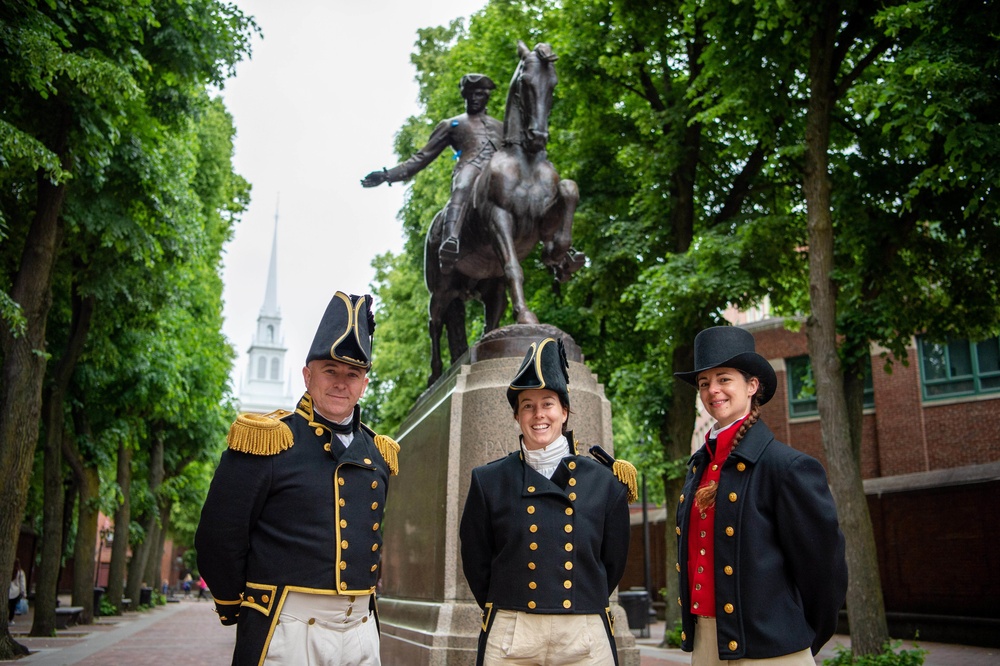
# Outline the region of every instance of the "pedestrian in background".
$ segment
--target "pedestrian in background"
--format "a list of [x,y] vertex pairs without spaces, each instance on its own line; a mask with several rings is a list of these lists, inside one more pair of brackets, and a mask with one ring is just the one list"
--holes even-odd
[[19,559],[15,559],[12,572],[9,589],[8,623],[13,625],[17,607],[20,600],[27,598],[27,587],[25,574],[21,567]]

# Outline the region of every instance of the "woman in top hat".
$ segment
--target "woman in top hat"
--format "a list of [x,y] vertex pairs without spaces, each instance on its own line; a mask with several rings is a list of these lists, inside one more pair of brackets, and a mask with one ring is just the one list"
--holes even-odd
[[677,512],[678,551],[683,632],[681,649],[693,651],[692,666],[728,664],[732,662],[814,666],[813,657],[834,633],[838,614],[846,596],[847,576],[844,541],[824,469],[817,460],[776,440],[760,417],[761,407],[776,393],[776,375],[767,360],[755,352],[753,335],[740,327],[722,326],[702,330],[695,339],[695,370],[674,375],[697,388],[706,411],[715,421],[705,444],[691,457]]
[[601,666],[618,663],[612,633],[609,597],[624,573],[629,541],[629,502],[635,498],[635,468],[603,453],[603,464],[577,453],[572,433],[566,429],[569,412],[568,366],[562,340],[548,338],[532,344],[506,394],[521,432],[519,450],[499,460],[474,469],[460,528],[464,574],[484,615],[476,664],[586,665]]

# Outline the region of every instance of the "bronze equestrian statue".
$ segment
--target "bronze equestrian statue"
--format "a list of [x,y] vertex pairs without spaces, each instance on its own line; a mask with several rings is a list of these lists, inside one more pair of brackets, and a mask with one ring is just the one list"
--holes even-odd
[[572,220],[580,196],[575,181],[561,178],[547,158],[548,124],[557,77],[554,64],[558,57],[547,43],[539,43],[532,50],[519,40],[517,49],[520,59],[508,91],[501,144],[471,185],[471,198],[464,203],[464,222],[459,225],[457,259],[440,256],[447,237],[449,207],[435,215],[425,240],[425,282],[430,293],[429,318],[432,355],[430,385],[439,378],[443,370],[440,346],[441,331],[446,328],[452,362],[468,350],[464,302],[477,297],[485,306],[484,334],[496,329],[505,310],[509,291],[515,321],[520,324],[538,324],[537,316],[528,309],[524,294],[521,262],[540,241],[543,245],[542,260],[560,282],[566,280],[585,263],[585,256],[571,247]]

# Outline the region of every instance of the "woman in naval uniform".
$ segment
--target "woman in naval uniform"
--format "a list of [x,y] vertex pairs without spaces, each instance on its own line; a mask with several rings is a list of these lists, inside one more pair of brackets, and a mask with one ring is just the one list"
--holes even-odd
[[780,442],[759,418],[762,406],[774,395],[778,381],[769,361],[756,352],[752,333],[734,326],[719,326],[700,331],[694,342],[695,371],[675,373],[678,378],[695,386],[706,410],[715,422],[703,445],[691,458],[677,511],[677,525],[682,623],[682,650],[693,651],[692,666],[719,666],[733,663],[778,666],[814,666],[814,656],[833,634],[847,588],[845,544],[823,466],[815,459]]
[[629,541],[629,502],[635,498],[635,467],[604,455],[605,465],[577,453],[577,444],[566,427],[569,413],[568,366],[562,340],[548,338],[532,344],[506,394],[521,432],[519,450],[499,460],[474,469],[460,528],[464,574],[484,615],[476,663],[480,665],[617,665],[609,598],[624,573]]

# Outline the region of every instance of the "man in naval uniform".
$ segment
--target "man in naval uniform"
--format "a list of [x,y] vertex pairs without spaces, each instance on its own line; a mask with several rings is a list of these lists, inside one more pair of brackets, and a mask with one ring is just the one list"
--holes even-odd
[[504,132],[503,123],[487,114],[486,106],[495,84],[490,78],[482,74],[467,74],[460,79],[459,87],[466,104],[466,113],[441,121],[434,129],[426,145],[406,161],[392,168],[372,171],[361,182],[364,187],[374,187],[384,182],[391,183],[409,179],[431,163],[449,146],[456,152],[457,163],[453,169],[451,195],[445,209],[444,226],[439,254],[442,273],[449,273],[459,255],[459,237],[467,203],[475,179],[493,154],[500,147]]
[[578,444],[567,427],[569,404],[567,363],[562,340],[547,338],[531,345],[506,394],[522,433],[518,450],[498,460],[474,469],[460,527],[461,551],[464,574],[483,615],[477,658],[477,665],[513,664],[599,666],[618,664],[609,598],[624,573],[629,543],[629,504],[636,496],[636,469],[628,462],[614,459],[597,446],[590,451],[601,462],[577,452]]
[[306,390],[294,412],[279,410],[267,415],[241,414],[232,427],[202,511],[195,539],[199,569],[213,593],[220,620],[225,625],[238,624],[233,665],[292,664],[380,665],[374,597],[381,555],[383,518],[389,476],[397,474],[398,444],[361,424],[358,403],[368,383],[374,322],[370,297],[336,293],[325,311],[309,351],[303,373]]

